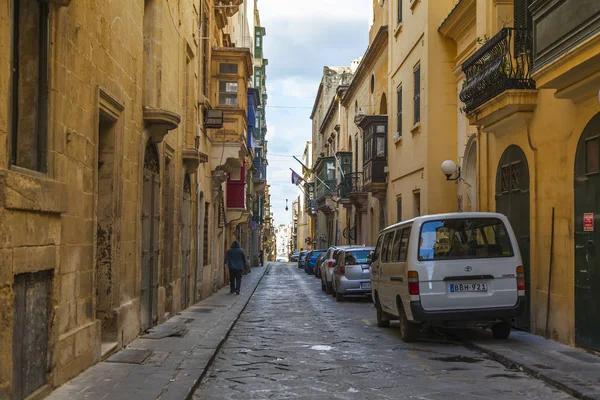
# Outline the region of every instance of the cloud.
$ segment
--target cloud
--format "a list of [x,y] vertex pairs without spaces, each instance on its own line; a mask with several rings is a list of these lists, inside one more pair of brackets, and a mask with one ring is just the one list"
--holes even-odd
[[259,0],[258,5],[262,20],[290,20],[299,19],[309,22],[313,20],[325,17],[332,21],[345,21],[364,22],[366,25],[372,17],[372,0]]

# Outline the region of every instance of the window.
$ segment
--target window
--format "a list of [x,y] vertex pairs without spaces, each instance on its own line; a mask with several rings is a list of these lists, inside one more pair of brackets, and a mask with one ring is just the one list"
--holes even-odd
[[372,74],[371,79],[370,90],[372,94],[374,93],[375,85],[375,78],[374,74]]
[[407,256],[409,239],[411,231],[411,227],[408,227],[404,229],[401,241],[399,259],[400,262],[406,262]]
[[345,255],[344,264],[347,266],[367,264],[367,259],[370,253],[370,250],[359,250],[357,251],[346,252]]
[[397,4],[398,8],[398,24],[402,22],[402,11],[403,6],[402,4],[403,0],[398,0]]
[[397,98],[397,128],[398,136],[401,137],[402,135],[402,87],[400,87],[399,89],[398,87]]
[[600,137],[597,137],[590,139],[585,142],[586,156],[586,174],[594,174],[600,172]]
[[377,138],[376,136],[376,157],[385,157],[385,137],[378,136]]
[[219,81],[219,105],[237,105],[237,101],[238,83],[231,81]]
[[450,219],[426,222],[421,228],[419,248],[419,260],[439,260],[510,257],[514,255],[508,233],[502,221],[496,218],[455,218]]
[[401,222],[402,220],[402,197],[398,197],[397,200],[397,222]]
[[219,67],[220,67],[219,73],[224,74],[238,74],[238,64],[226,63],[221,63]]
[[257,68],[256,70],[255,79],[255,87],[257,87],[261,85],[261,70]]
[[[382,250],[382,245],[384,236],[382,235],[380,235],[377,242],[373,256],[373,261],[377,260]],[[371,208],[371,212],[372,214],[372,210]]]
[[420,122],[420,89],[421,77],[420,64],[414,71],[414,124]]
[[13,1],[12,42],[13,48],[11,86],[12,93],[11,116],[11,144],[10,163],[25,168],[42,172],[47,172],[47,155],[49,62],[49,6],[47,1],[27,0]]
[[382,262],[386,263],[389,262],[389,256],[390,250],[394,236],[394,232],[393,231],[387,233],[384,239],[383,244],[381,256],[382,258]]
[[399,261],[400,246],[401,242],[402,234],[402,229],[399,229],[396,233],[392,249],[391,256],[390,258],[392,262],[396,262]]
[[414,202],[414,216],[417,217],[421,215],[420,192],[419,193],[418,191],[413,194]]

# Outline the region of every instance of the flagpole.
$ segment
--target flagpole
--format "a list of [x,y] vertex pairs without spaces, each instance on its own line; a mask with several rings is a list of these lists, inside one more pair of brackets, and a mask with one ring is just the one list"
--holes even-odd
[[319,178],[317,174],[315,174],[313,170],[309,168],[294,156],[292,157],[298,162],[306,169],[312,173],[318,181],[322,183],[327,189],[331,191],[332,190],[324,181]]

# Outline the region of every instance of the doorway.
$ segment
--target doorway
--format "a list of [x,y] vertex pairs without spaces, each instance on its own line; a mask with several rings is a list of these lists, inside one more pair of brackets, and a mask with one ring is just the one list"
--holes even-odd
[[186,173],[184,178],[183,193],[182,218],[182,244],[181,249],[182,253],[181,258],[182,262],[181,275],[181,310],[185,309],[189,305],[190,295],[190,280],[191,258],[191,187],[190,176]]
[[600,221],[600,113],[591,119],[581,135],[576,152],[575,163],[574,189],[575,205],[575,252],[575,341],[578,346],[600,351],[600,326],[597,322],[600,312],[598,301],[600,290],[600,259],[598,255],[600,251],[600,227],[596,228],[595,223]]
[[149,140],[146,146],[144,160],[142,206],[142,254],[141,277],[141,331],[144,331],[157,323],[158,283],[159,228],[160,224],[160,173],[158,148]]
[[516,145],[510,145],[504,152],[498,165],[496,181],[496,212],[506,215],[516,236],[522,259],[525,272],[526,300],[526,309],[524,315],[515,319],[515,327],[526,331],[530,331],[530,192],[529,171],[526,156],[520,147]]

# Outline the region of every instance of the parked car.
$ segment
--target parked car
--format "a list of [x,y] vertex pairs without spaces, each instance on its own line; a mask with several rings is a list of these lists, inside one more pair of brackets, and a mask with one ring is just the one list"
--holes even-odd
[[369,262],[369,256],[375,247],[355,247],[340,250],[336,256],[336,263],[334,268],[332,281],[333,285],[333,294],[337,301],[343,301],[345,295],[371,295],[371,270]]
[[315,263],[314,273],[316,278],[319,279],[320,279],[320,275],[321,265],[325,259],[325,257],[327,253],[327,251],[321,253],[317,259]]
[[325,250],[312,250],[307,254],[304,268],[306,273],[309,274],[313,274],[315,270],[315,268],[316,262],[319,256],[325,252],[327,251]]
[[299,253],[298,260],[298,268],[304,268],[305,259],[308,252],[309,251],[302,251]]
[[280,263],[286,263],[288,262],[288,258],[286,257],[278,257],[276,261]]
[[291,254],[290,258],[290,262],[297,262],[298,260],[299,254],[300,253],[296,252],[292,254]]
[[376,248],[372,255],[372,286],[378,326],[389,326],[389,321],[395,319],[400,320],[401,334],[404,341],[414,341],[423,324],[451,326],[456,325],[490,328],[495,338],[504,339],[510,335],[512,318],[523,315],[526,305],[524,269],[515,235],[508,220],[504,215],[495,213],[453,213],[420,217],[388,227],[380,233]]
[[332,275],[334,266],[335,268],[336,258],[337,252],[345,248],[356,247],[358,246],[333,246],[328,249],[324,260],[321,264],[320,268],[321,286],[322,290],[329,294],[333,294],[332,279]]

